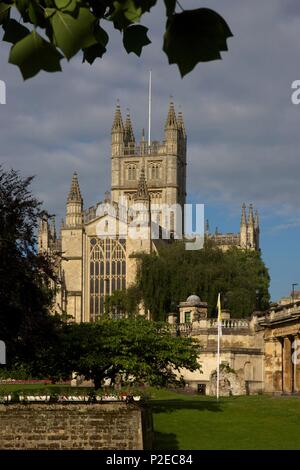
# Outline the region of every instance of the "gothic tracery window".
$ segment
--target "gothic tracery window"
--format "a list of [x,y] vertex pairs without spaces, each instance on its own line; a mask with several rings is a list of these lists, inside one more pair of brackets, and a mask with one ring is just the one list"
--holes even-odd
[[126,288],[126,242],[122,239],[118,240],[110,239],[101,239],[92,237],[90,240],[90,255],[89,278],[89,297],[90,317],[91,321],[94,321],[102,316],[105,312],[105,296],[110,295],[116,290],[122,290]]
[[127,176],[128,180],[133,181],[131,180],[136,180],[136,165],[134,164],[130,164],[129,166],[128,164],[127,171]]
[[161,175],[160,174],[160,163],[151,163],[149,169],[149,175],[150,179],[154,180],[159,179],[160,179]]

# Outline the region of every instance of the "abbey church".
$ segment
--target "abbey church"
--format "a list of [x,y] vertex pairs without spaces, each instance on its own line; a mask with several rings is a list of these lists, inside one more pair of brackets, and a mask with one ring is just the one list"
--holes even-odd
[[[76,322],[87,321],[94,321],[104,315],[104,298],[115,291],[127,288],[135,282],[137,267],[137,260],[134,255],[140,252],[157,252],[160,243],[171,242],[178,225],[184,230],[183,220],[174,220],[174,214],[171,210],[170,220],[166,221],[161,207],[179,207],[183,215],[186,200],[187,138],[182,112],[176,113],[173,102],[170,102],[164,127],[163,142],[153,141],[149,144],[143,134],[140,142],[136,142],[130,115],[123,121],[120,106],[116,107],[111,133],[111,190],[105,193],[104,199],[93,207],[85,209],[79,183],[78,175],[74,172],[66,204],[66,214],[57,236],[54,218],[41,220],[38,239],[40,252],[60,253],[58,272],[60,280],[57,290],[55,310],[72,316]],[[250,205],[247,213],[243,204],[239,233],[209,233],[208,222],[203,230],[207,238],[211,238],[223,251],[234,245],[242,249],[259,250],[259,220],[258,215]],[[139,225],[135,224],[135,229],[140,231],[143,236],[133,237],[127,236],[133,222],[132,207],[139,216]],[[115,229],[112,236],[111,225]]]

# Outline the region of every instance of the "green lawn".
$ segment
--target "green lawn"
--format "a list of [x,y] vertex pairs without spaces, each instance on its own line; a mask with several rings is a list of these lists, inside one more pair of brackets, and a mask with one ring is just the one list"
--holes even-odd
[[155,449],[203,450],[256,449],[300,449],[300,397],[280,397],[256,396],[221,398],[218,403],[215,398],[196,396],[189,396],[162,390],[152,392],[151,406],[153,413],[155,436]]
[[[300,449],[300,397],[280,397],[256,396],[221,398],[218,403],[215,398],[190,395],[163,390],[150,389],[151,397],[150,403],[153,414],[155,437],[155,449],[182,450],[188,449],[192,450],[267,449]],[[22,385],[16,384],[14,385],[0,385],[1,390],[11,391],[49,388],[49,385],[37,384]],[[68,389],[69,387],[50,385],[51,388]]]

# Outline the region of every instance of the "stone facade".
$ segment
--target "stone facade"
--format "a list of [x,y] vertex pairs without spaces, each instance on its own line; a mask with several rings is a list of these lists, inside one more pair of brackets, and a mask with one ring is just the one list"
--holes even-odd
[[[237,380],[234,380],[241,392],[250,394],[257,393],[287,394],[300,393],[300,302],[298,298],[288,303],[285,300],[273,305],[267,312],[254,312],[250,319],[232,319],[228,311],[222,311],[222,335],[220,341],[220,364],[234,371]],[[201,367],[201,372],[181,371],[188,386],[201,390],[204,394],[215,395],[215,390],[213,380],[217,364],[217,346],[218,332],[216,319],[208,319],[205,308],[205,303],[201,302],[198,296],[192,295],[186,301],[179,304],[179,314],[169,314],[169,323],[176,334],[193,337],[200,343],[201,349],[199,360]],[[223,382],[226,390],[226,384],[231,379],[224,373]],[[234,377],[232,375],[231,380],[232,385]]]
[[[164,129],[164,138],[162,142],[153,141],[148,145],[143,134],[140,143],[136,141],[129,113],[124,124],[119,104],[116,109],[111,132],[111,190],[105,193],[104,201],[85,210],[77,173],[73,175],[66,205],[66,216],[57,235],[54,218],[41,220],[39,232],[39,250],[52,255],[59,254],[57,270],[59,281],[56,287],[57,294],[53,310],[73,317],[76,322],[87,321],[94,321],[105,313],[105,296],[110,295],[115,291],[127,288],[135,282],[137,270],[137,253],[146,253],[157,252],[159,244],[184,233],[183,212],[186,195],[187,137],[182,113],[175,113],[174,103],[170,102]],[[211,239],[224,251],[233,245],[244,249],[259,250],[259,225],[258,214],[254,214],[250,205],[248,217],[243,205],[240,233],[223,235],[218,232],[212,235],[206,226],[206,237]],[[135,215],[138,214],[138,228],[141,237],[135,238],[128,236],[131,227],[136,225]],[[112,228],[115,236],[110,236]],[[134,207],[135,216],[131,216]]]
[[71,450],[136,450],[151,449],[152,445],[153,431],[151,412],[139,406],[120,403],[98,404],[35,404],[14,404],[0,405],[0,419],[1,423],[0,436],[0,449],[23,450]]
[[298,300],[288,303],[284,302],[273,306],[269,311],[258,318],[257,325],[257,332],[263,336],[264,342],[264,390],[268,393],[283,393],[287,394],[300,392],[300,358],[297,352],[300,346],[300,301]]
[[[264,388],[264,341],[262,332],[258,332],[256,328],[257,316],[253,315],[251,319],[235,319],[230,317],[229,311],[223,310],[222,315],[222,335],[220,341],[220,364],[228,367],[236,373],[236,383],[242,383],[240,390],[249,394],[262,392]],[[170,314],[169,321],[171,327],[178,335],[191,336],[200,343],[201,351],[198,361],[201,366],[201,371],[191,372],[187,370],[181,371],[188,386],[209,395],[214,394],[211,384],[212,376],[216,370],[217,362],[217,344],[218,336],[217,319],[207,318],[207,304],[201,301],[199,297],[191,294],[186,301],[179,304],[179,323],[174,322],[174,315]]]

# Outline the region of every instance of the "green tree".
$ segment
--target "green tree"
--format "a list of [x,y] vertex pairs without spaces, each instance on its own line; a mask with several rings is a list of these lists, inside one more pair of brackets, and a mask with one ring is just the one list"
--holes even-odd
[[69,377],[72,371],[82,374],[87,378],[93,379],[96,389],[100,387],[103,380],[109,377],[114,384],[117,377],[122,376],[124,383],[134,377],[135,383],[146,383],[153,385],[164,386],[170,384],[183,384],[180,371],[183,367],[193,371],[200,369],[197,360],[199,352],[199,344],[190,338],[177,337],[170,333],[168,325],[154,322],[139,317],[134,319],[128,319],[112,320],[107,318],[95,323],[68,324],[63,326],[59,347],[49,355],[40,358],[40,367],[47,367],[53,376],[59,377]]
[[58,320],[48,313],[52,302],[52,291],[49,285],[49,279],[55,279],[51,260],[37,253],[36,232],[39,219],[42,213],[40,202],[32,196],[29,188],[33,177],[23,179],[13,170],[6,172],[0,166],[0,306],[0,328],[1,340],[5,341],[7,352],[7,366],[11,367],[24,363],[29,363],[34,357],[41,347],[46,348],[51,342],[56,329]]
[[[69,60],[82,49],[84,62],[93,63],[96,58],[102,58],[108,47],[109,37],[105,29],[105,23],[109,22],[123,35],[123,44],[126,51],[140,56],[143,47],[151,42],[148,36],[148,28],[139,23],[144,14],[157,4],[157,0],[0,0],[0,23],[4,31],[3,40],[12,43],[9,58],[9,62],[18,66],[24,79],[34,76],[41,70],[52,72],[61,70],[60,60],[64,58]],[[227,40],[232,34],[225,20],[216,12],[207,8],[200,8],[193,10],[184,10],[177,0],[164,0],[166,15],[166,26],[163,42],[163,50],[166,54],[170,64],[177,64],[182,76],[188,73],[200,62],[221,59],[220,51],[227,51]],[[15,20],[16,15],[21,21]]]
[[230,309],[233,316],[238,317],[248,316],[256,309],[264,310],[268,307],[269,299],[269,276],[268,271],[263,262],[260,253],[252,251],[245,251],[233,248],[224,253],[211,242],[207,241],[203,249],[195,251],[186,251],[182,242],[177,242],[160,250],[159,255],[141,255],[137,284],[139,290],[142,294],[146,309],[150,310],[153,318],[163,320],[168,312],[172,311],[179,302],[186,299],[191,293],[197,293],[204,301],[208,302],[210,314],[214,316],[217,296],[220,291],[223,301],[223,306]]

